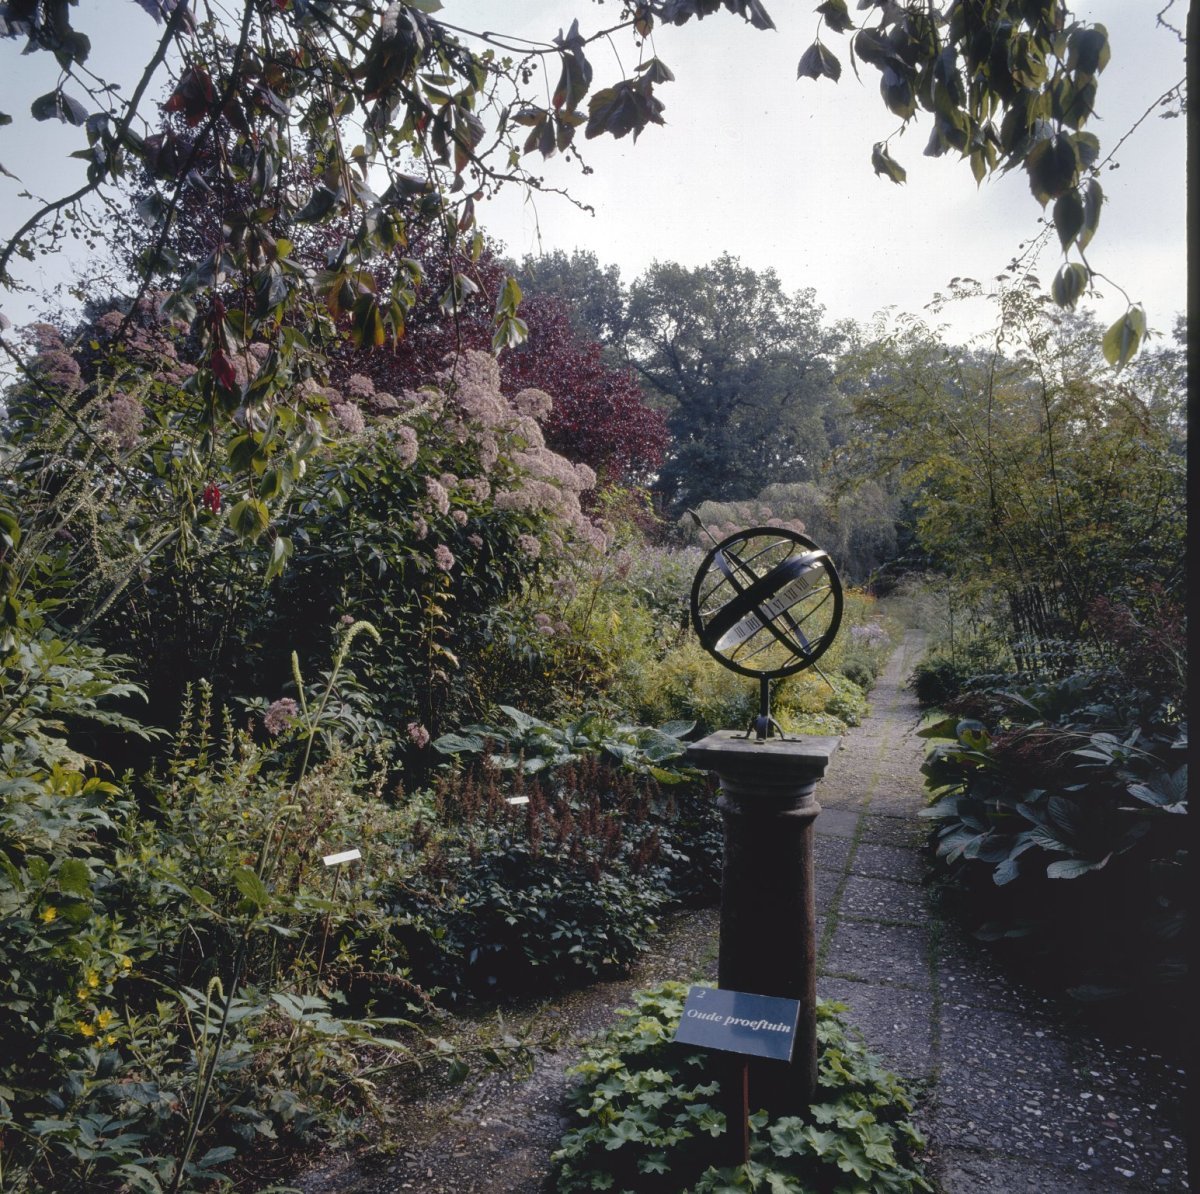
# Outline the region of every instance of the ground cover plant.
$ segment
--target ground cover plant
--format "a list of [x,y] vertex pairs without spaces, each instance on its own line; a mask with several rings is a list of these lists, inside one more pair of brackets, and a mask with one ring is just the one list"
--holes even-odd
[[620,1022],[586,1050],[584,1060],[571,1070],[579,1080],[571,1096],[572,1122],[554,1155],[556,1189],[562,1192],[605,1190],[630,1194],[750,1190],[878,1193],[933,1190],[920,1171],[921,1137],[907,1117],[913,1105],[896,1076],[883,1068],[839,1018],[842,1004],[818,1003],[818,1084],[815,1101],[806,1114],[769,1120],[764,1112],[753,1113],[750,1164],[721,1168],[718,1147],[725,1130],[725,1114],[716,1107],[721,1068],[718,1055],[671,1042],[688,993],[685,983],[667,983],[635,995],[633,1007],[619,1010]]

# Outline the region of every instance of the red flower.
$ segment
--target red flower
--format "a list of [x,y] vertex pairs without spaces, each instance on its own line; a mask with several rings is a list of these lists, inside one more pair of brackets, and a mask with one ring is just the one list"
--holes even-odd
[[211,513],[215,514],[219,513],[221,505],[221,491],[218,485],[213,482],[209,482],[204,488],[202,492],[202,501],[204,505]]

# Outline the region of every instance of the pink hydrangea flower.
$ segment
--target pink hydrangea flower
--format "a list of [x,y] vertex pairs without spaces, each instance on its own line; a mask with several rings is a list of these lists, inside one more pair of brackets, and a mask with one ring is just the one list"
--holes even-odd
[[273,737],[277,737],[285,731],[295,720],[298,713],[298,707],[296,701],[291,698],[282,698],[272,703],[268,708],[263,718],[264,729]]

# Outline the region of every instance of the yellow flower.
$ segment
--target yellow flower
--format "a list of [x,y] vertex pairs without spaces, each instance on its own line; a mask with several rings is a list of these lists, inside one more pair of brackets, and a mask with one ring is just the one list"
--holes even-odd
[[114,1013],[108,1009],[104,1009],[97,1014],[96,1019],[97,1026],[102,1030],[106,1029],[116,1018]]
[[90,998],[91,993],[88,988],[84,987],[77,988],[76,995],[80,1001],[85,1001]]
[[90,970],[87,972],[86,979],[87,985],[92,988],[98,987],[100,982],[100,975],[94,970]]
[[43,922],[48,924],[56,919],[58,914],[57,910],[54,906],[47,906],[40,914],[40,918]]
[[85,1037],[89,1038],[95,1036],[96,1030],[93,1025],[84,1021],[77,1021],[76,1024],[79,1032]]
[[120,965],[123,971],[130,971],[132,967],[132,959],[127,956],[122,956],[120,959]]
[[115,1044],[117,1039],[115,1035],[110,1033],[105,1038],[106,1044],[111,1045]]

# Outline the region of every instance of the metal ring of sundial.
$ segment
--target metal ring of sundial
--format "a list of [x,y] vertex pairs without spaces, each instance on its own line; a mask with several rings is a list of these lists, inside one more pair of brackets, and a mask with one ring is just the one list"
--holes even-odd
[[691,596],[692,624],[703,646],[721,664],[742,675],[767,680],[789,676],[815,664],[833,642],[842,618],[843,594],[840,579],[829,555],[805,536],[785,528],[755,527],[728,535],[708,552],[695,575]]

